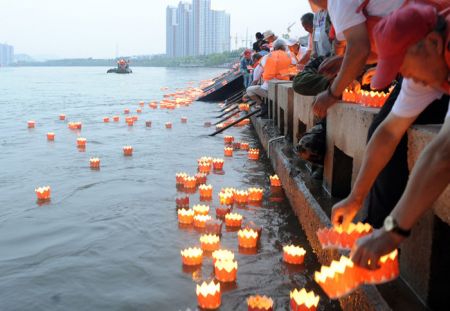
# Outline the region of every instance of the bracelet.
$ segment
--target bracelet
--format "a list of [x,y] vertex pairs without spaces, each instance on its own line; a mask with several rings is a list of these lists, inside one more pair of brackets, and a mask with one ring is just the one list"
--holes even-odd
[[335,96],[332,92],[331,87],[332,85],[331,82],[327,89],[327,94],[332,98],[337,101],[341,100],[342,95],[339,96]]

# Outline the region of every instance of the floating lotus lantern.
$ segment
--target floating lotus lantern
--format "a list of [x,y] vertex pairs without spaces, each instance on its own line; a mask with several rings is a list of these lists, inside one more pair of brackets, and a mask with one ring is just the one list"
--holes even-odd
[[108,123],[109,121],[109,117],[104,117],[103,120],[104,123]]
[[66,117],[65,114],[60,114],[59,116],[59,120],[64,121]]
[[214,265],[215,263],[215,262],[219,260],[222,261],[233,261],[235,256],[233,252],[228,250],[222,249],[218,249],[220,250],[217,250],[212,253],[213,263]]
[[29,128],[35,128],[35,121],[31,120],[27,122],[28,129]]
[[50,141],[54,141],[55,137],[55,133],[51,132],[48,132],[47,135],[47,140]]
[[216,279],[220,281],[221,282],[235,282],[237,277],[237,273],[238,267],[237,261],[231,260],[216,260],[214,264],[214,270]]
[[249,125],[250,123],[250,119],[246,118],[248,119],[245,119],[241,121],[237,124],[234,126],[238,127],[245,126],[245,125]]
[[240,145],[240,149],[243,150],[249,150],[249,144],[245,142],[241,142]]
[[119,116],[113,116],[113,121],[115,122],[119,122],[120,119]]
[[200,197],[204,199],[208,199],[212,198],[212,196],[213,190],[212,185],[207,185],[203,184],[199,186],[199,191]]
[[212,162],[213,168],[215,171],[219,171],[223,170],[224,160],[219,158],[214,158]]
[[128,109],[124,109],[124,114],[129,114],[130,112],[131,111],[127,108]]
[[357,224],[350,223],[346,229],[344,230],[342,226],[338,226],[331,228],[325,228],[317,230],[317,235],[320,242],[323,248],[351,249],[358,239],[372,232],[372,228],[370,224],[358,222]]
[[181,117],[181,123],[187,123],[187,117]]
[[303,264],[306,251],[302,248],[298,246],[290,245],[288,245],[283,247],[283,261],[290,264],[297,264],[295,265]]
[[81,122],[69,122],[68,124],[68,128],[72,130],[80,130],[82,126]]
[[90,158],[90,168],[93,169],[99,169],[100,167],[100,159],[98,158]]
[[212,252],[219,249],[220,247],[220,239],[218,235],[210,234],[205,234],[200,236],[200,241],[202,250],[205,251]]
[[170,122],[166,122],[165,125],[166,130],[167,129],[171,129],[172,127],[172,123]]
[[227,157],[232,157],[233,155],[233,148],[229,147],[225,147],[224,150],[224,156]]
[[316,311],[319,301],[320,297],[316,295],[315,295],[313,291],[308,292],[303,288],[299,291],[296,289],[290,292],[290,310],[293,311]]
[[35,192],[37,196],[38,201],[46,201],[50,200],[51,196],[51,190],[50,186],[42,186],[44,187],[39,187],[35,189]]
[[232,145],[234,150],[239,150],[240,148],[240,142],[233,142],[233,144]]
[[196,185],[206,184],[207,180],[207,175],[203,173],[198,173],[195,175],[196,181]]
[[200,285],[197,284],[196,291],[198,303],[199,306],[204,309],[218,309],[221,304],[221,296],[220,283],[215,284],[213,280],[209,283],[204,282]]
[[214,219],[212,219],[206,221],[204,231],[205,234],[211,234],[216,235],[220,237],[222,233],[222,222],[218,220]]
[[238,243],[240,247],[247,248],[255,248],[257,247],[258,237],[258,232],[252,229],[248,229],[246,228],[238,231]]
[[270,182],[272,187],[281,187],[281,182],[278,176],[276,175],[275,175],[268,177],[270,178]]
[[239,104],[239,110],[242,111],[249,111],[250,109],[250,105],[248,104]]
[[234,138],[235,137],[231,136],[228,135],[224,137],[224,143],[227,144],[232,144],[234,140]]
[[225,206],[221,206],[223,207],[217,207],[216,210],[216,217],[219,218],[224,218],[227,214],[231,212],[231,207]]
[[256,160],[255,161],[259,159],[259,149],[253,148],[252,148],[248,150],[248,159],[252,160]]
[[190,266],[197,266],[202,264],[203,253],[202,249],[195,247],[191,247],[193,248],[187,248],[181,251],[181,256],[183,265]]
[[211,216],[207,215],[195,215],[194,218],[194,227],[199,228],[204,228],[206,227],[206,223],[207,221],[212,219]]
[[200,162],[198,165],[198,170],[199,172],[209,174],[211,169],[211,163],[209,162]]
[[189,196],[187,195],[184,196],[176,198],[176,206],[179,208],[188,208],[189,206],[189,201],[190,203]]
[[272,311],[273,309],[273,301],[270,297],[257,295],[253,295],[255,296],[251,296],[247,299],[248,311]]
[[153,109],[157,109],[158,105],[156,102],[153,102],[149,104],[149,107]]
[[183,209],[179,209],[177,213],[178,215],[178,222],[181,224],[191,225],[194,221],[194,210],[188,209],[189,210]]
[[243,204],[244,205],[248,203],[248,192],[244,190],[235,190],[233,198],[235,203],[239,204]]
[[208,215],[210,207],[207,205],[202,205],[198,204],[193,206],[193,210],[195,215]]
[[144,101],[140,101],[139,104],[140,107],[144,107],[145,103]]
[[240,228],[242,224],[243,216],[237,213],[229,213],[225,215],[225,223],[227,227],[238,228]]
[[379,268],[375,270],[369,270],[363,269],[362,278],[366,284],[380,284],[391,281],[399,276],[398,250],[394,250],[394,251],[384,256],[379,259]]
[[263,189],[261,188],[249,188],[248,191],[248,201],[251,202],[258,202],[262,201],[263,197]]
[[181,185],[184,184],[186,176],[187,178],[188,176],[187,174],[183,172],[178,172],[180,173],[176,173],[176,183],[177,185]]
[[232,205],[234,202],[234,196],[233,192],[227,191],[223,192],[222,190],[218,195],[219,195],[220,204],[223,205]]
[[128,126],[133,126],[134,124],[134,120],[132,118],[128,118],[127,117],[126,122]]
[[189,189],[194,189],[197,185],[197,181],[196,177],[186,176],[184,178],[184,185],[183,183],[184,188]]
[[203,156],[197,160],[198,164],[205,163],[210,164],[208,165],[212,165],[213,159],[213,158],[205,156]]
[[139,114],[142,113],[142,109],[138,108],[137,110],[136,108],[136,112]]
[[81,137],[77,138],[77,147],[80,148],[85,148],[86,146],[86,140],[87,142],[86,138],[82,138]]
[[152,121],[147,121],[145,122],[146,126],[147,127],[151,127],[152,125]]
[[124,146],[123,149],[124,156],[132,156],[133,152],[133,147],[131,146]]

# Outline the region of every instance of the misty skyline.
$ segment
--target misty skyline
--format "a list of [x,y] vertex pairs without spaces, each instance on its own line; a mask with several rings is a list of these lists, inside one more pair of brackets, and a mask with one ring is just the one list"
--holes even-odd
[[[64,58],[111,58],[115,57],[117,46],[119,55],[165,54],[165,10],[168,5],[177,5],[179,0],[130,0],[125,2],[114,0],[39,0],[2,0],[0,7],[0,42],[13,45],[17,54],[24,53],[34,57],[42,56]],[[212,10],[226,10],[231,16],[231,45],[233,50],[236,46],[236,33],[238,38],[238,47],[243,46],[247,33],[249,41],[254,42],[254,32],[270,29],[278,34],[285,33],[289,24],[296,23],[291,29],[291,36],[306,35],[299,22],[301,15],[311,10],[307,0],[282,0],[276,6],[272,0],[245,1],[233,0],[212,0]]]

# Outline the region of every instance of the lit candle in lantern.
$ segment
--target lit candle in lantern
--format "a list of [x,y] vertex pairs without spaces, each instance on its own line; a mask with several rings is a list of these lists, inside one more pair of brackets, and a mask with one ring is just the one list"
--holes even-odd
[[192,189],[196,187],[197,183],[197,179],[195,177],[187,176],[184,179],[184,188],[188,189]]
[[238,243],[240,247],[247,248],[255,248],[257,247],[258,237],[258,232],[252,229],[248,229],[246,228],[238,231]]
[[234,138],[235,137],[231,136],[228,135],[224,137],[224,143],[227,144],[232,144],[234,140]]
[[226,206],[224,207],[217,207],[216,210],[216,217],[219,218],[224,218],[227,214],[231,212],[231,207]]
[[181,224],[185,224],[189,225],[193,223],[194,219],[194,214],[195,214],[194,210],[188,209],[189,210],[183,209],[179,209],[177,213],[178,215],[178,222]]
[[225,147],[224,150],[224,156],[227,157],[232,157],[233,155],[233,148],[229,147]]
[[214,264],[215,278],[221,282],[235,282],[237,277],[237,273],[238,267],[237,261],[231,260],[216,260]]
[[281,182],[278,176],[276,175],[272,175],[274,176],[270,176],[270,182],[272,187],[281,187]]
[[215,263],[215,262],[219,260],[224,261],[233,261],[235,257],[233,252],[229,250],[222,249],[218,249],[220,250],[217,250],[212,253],[213,263],[214,265]]
[[167,129],[171,129],[172,127],[172,123],[170,122],[166,122],[165,125],[166,130]]
[[210,207],[207,205],[202,205],[198,204],[193,206],[193,210],[195,215],[208,215]]
[[211,163],[209,162],[200,162],[198,165],[198,170],[199,172],[209,174],[211,169]]
[[28,129],[29,128],[35,128],[35,121],[31,120],[27,122]]
[[197,173],[195,176],[196,181],[196,185],[206,184],[207,180],[207,175],[203,173]]
[[212,185],[207,185],[203,184],[199,186],[199,191],[200,197],[205,199],[212,198],[213,190]]
[[98,158],[90,158],[90,168],[93,169],[99,169],[100,167],[100,159]]
[[227,227],[240,228],[242,224],[243,216],[237,213],[229,213],[225,215],[225,223]]
[[323,228],[318,230],[317,233],[318,238],[323,248],[351,249],[358,239],[372,232],[372,228],[370,224],[359,222],[355,224],[351,222],[344,231],[343,226],[336,226],[332,228]]
[[258,202],[262,201],[263,197],[263,189],[261,188],[249,188],[248,191],[248,200],[251,202]]
[[195,215],[194,218],[194,227],[199,228],[204,228],[206,227],[206,223],[207,221],[212,219],[211,216],[207,215]]
[[187,123],[187,117],[181,117],[181,123]]
[[375,270],[360,269],[363,270],[362,276],[366,284],[380,284],[388,282],[398,277],[399,275],[398,250],[394,250],[394,251],[384,256],[379,259],[379,268]]
[[55,133],[51,132],[48,132],[47,135],[47,140],[50,141],[54,141],[55,137]]
[[248,192],[243,190],[236,190],[234,193],[234,202],[238,204],[247,204],[248,200]]
[[37,196],[38,201],[46,201],[50,200],[51,196],[51,190],[50,186],[42,186],[44,187],[39,187],[35,189],[35,192]]
[[224,160],[219,158],[215,158],[215,160],[214,158],[212,162],[213,166],[213,169],[217,171],[219,171],[223,170]]
[[127,108],[125,109],[124,110],[124,114],[129,114],[130,110]]
[[259,159],[259,149],[255,148],[252,148],[248,150],[248,159],[253,160],[255,161]]
[[123,149],[124,156],[132,156],[133,152],[133,147],[131,146],[124,146]]
[[126,118],[126,122],[128,126],[133,126],[134,125],[134,121],[133,118],[129,117],[131,118]]
[[197,266],[202,264],[203,252],[200,248],[194,247],[190,248],[187,248],[181,251],[181,256],[183,265],[190,266]]
[[209,284],[204,282],[200,285],[197,284],[196,291],[198,303],[199,306],[204,309],[218,309],[221,304],[221,296],[220,283],[215,284],[213,280]]
[[202,250],[205,251],[212,252],[219,249],[220,247],[220,240],[219,236],[212,234],[205,234],[200,236],[200,241]]
[[283,258],[284,262],[291,264],[297,264],[295,265],[303,264],[306,251],[302,248],[298,246],[290,245],[288,245],[283,247]]
[[273,309],[273,301],[270,297],[257,295],[253,295],[255,296],[251,296],[247,299],[248,311],[272,311]]
[[290,305],[291,311],[316,311],[319,301],[320,297],[316,295],[315,295],[313,291],[308,292],[303,288],[299,291],[296,289],[290,292]]
[[119,116],[113,116],[113,121],[115,122],[119,122],[120,119]]
[[59,120],[64,121],[66,117],[65,114],[60,114],[59,116]]
[[77,138],[77,147],[80,148],[85,148],[86,144],[86,140],[87,142],[86,138],[83,138],[79,137],[81,138]]
[[177,185],[181,185],[184,184],[186,176],[187,177],[189,176],[186,173],[182,172],[178,173],[176,173],[176,183]]
[[218,220],[214,219],[211,219],[206,221],[204,231],[205,234],[211,234],[216,235],[220,237],[222,233],[222,222]]
[[103,120],[104,123],[108,123],[109,121],[109,117],[104,117]]
[[240,145],[240,149],[243,150],[249,150],[249,144],[245,142],[241,142]]
[[205,156],[203,156],[197,160],[198,164],[202,163],[206,163],[210,165],[212,165],[213,159],[213,158]]
[[234,196],[233,192],[227,191],[222,191],[218,194],[219,196],[220,204],[223,205],[232,205],[234,202]]

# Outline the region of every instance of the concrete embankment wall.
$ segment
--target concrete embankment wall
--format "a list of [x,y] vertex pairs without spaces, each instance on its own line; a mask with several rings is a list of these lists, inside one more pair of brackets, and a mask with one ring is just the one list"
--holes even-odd
[[[317,229],[330,225],[330,214],[332,204],[348,194],[360,168],[365,148],[368,129],[378,109],[362,107],[354,104],[339,103],[329,110],[327,120],[327,151],[325,159],[323,183],[309,178],[307,165],[297,157],[293,150],[294,145],[303,134],[314,125],[312,109],[313,98],[296,94],[292,88],[292,84],[285,81],[271,81],[267,102],[269,106],[269,119],[252,118],[252,122],[263,146],[268,153],[272,166],[282,181],[286,194],[321,264],[328,264],[334,259],[338,259],[340,255],[337,251],[322,250],[316,236]],[[428,212],[414,228],[411,237],[403,243],[400,256],[401,277],[415,298],[424,304],[435,308],[443,303],[450,292],[449,270],[450,254],[450,186],[436,202],[432,211]],[[344,310],[381,310],[398,309],[390,303],[396,301],[396,297],[390,301],[380,294],[379,286],[363,286],[359,290],[340,301]],[[408,131],[409,143],[408,160],[411,169],[424,147],[434,138],[440,126],[416,126]],[[285,137],[273,141],[269,144],[270,140],[281,136]]]

